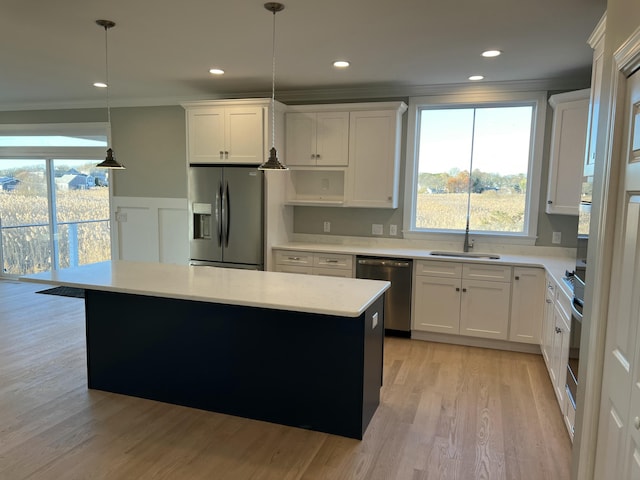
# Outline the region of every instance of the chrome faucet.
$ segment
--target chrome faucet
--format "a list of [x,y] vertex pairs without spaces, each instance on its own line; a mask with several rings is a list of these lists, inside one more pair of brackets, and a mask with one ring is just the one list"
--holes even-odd
[[468,222],[465,231],[465,233],[463,249],[464,252],[469,252],[469,250],[473,248],[474,239],[469,239],[469,226]]

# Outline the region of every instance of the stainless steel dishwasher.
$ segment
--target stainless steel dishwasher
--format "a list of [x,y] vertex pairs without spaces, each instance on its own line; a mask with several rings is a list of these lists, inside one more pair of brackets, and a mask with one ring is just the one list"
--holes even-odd
[[371,257],[357,256],[356,277],[364,279],[386,280],[391,282],[391,287],[385,292],[384,309],[385,334],[395,336],[411,337],[411,331],[412,263],[411,259]]

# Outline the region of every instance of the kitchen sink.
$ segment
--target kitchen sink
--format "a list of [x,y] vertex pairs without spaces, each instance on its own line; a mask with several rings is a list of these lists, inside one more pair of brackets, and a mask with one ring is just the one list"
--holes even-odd
[[434,251],[430,253],[431,256],[450,257],[472,258],[485,259],[490,259],[495,260],[500,259],[500,256],[496,254],[483,253],[467,252],[450,252],[438,251]]

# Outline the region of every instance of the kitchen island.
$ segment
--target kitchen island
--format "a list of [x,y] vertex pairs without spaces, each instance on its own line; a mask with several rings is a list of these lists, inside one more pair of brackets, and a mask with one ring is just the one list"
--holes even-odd
[[388,282],[229,269],[117,261],[25,276],[20,280],[85,289],[88,388],[103,390],[361,439],[378,405],[382,376],[383,344],[383,294],[390,287]]

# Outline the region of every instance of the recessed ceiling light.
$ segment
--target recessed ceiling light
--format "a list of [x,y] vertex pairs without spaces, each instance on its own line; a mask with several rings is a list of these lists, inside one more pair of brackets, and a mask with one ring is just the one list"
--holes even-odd
[[224,70],[217,68],[213,68],[209,70],[210,73],[214,75],[222,75],[225,73]]
[[333,66],[337,68],[346,68],[350,66],[350,62],[342,60],[338,60],[333,62]]
[[482,52],[482,56],[485,57],[496,57],[502,54],[503,53],[499,50],[489,50]]
[[100,88],[106,88],[107,86],[107,84],[102,82],[97,82],[93,83],[93,86]]
[[473,75],[468,78],[468,79],[472,81],[476,81],[484,79],[484,76],[480,75]]

